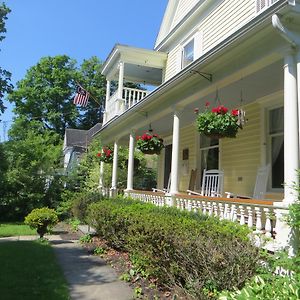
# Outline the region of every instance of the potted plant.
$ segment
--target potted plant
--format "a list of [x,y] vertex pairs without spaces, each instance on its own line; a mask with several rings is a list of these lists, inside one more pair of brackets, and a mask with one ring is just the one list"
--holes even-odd
[[146,133],[144,134],[136,137],[137,142],[136,143],[136,148],[138,149],[145,154],[160,154],[160,152],[163,148],[164,147],[163,140],[156,134]]
[[245,114],[244,111],[236,109],[229,111],[229,109],[222,105],[209,109],[209,105],[208,101],[205,106],[205,111],[199,114],[199,110],[197,107],[194,111],[197,115],[196,123],[198,131],[210,137],[219,138],[227,137],[231,138],[235,138],[237,133],[239,129],[242,129]]
[[113,150],[108,146],[104,146],[101,151],[97,153],[97,157],[99,157],[100,161],[104,162],[105,163],[112,163],[113,161]]

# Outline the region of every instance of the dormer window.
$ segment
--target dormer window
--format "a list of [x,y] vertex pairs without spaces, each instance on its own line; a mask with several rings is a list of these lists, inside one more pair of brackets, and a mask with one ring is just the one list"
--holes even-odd
[[182,68],[186,67],[188,65],[192,62],[194,61],[194,39],[191,39],[184,47],[183,45],[182,56]]

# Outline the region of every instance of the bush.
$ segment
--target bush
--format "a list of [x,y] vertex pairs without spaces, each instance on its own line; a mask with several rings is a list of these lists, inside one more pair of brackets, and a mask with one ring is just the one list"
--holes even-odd
[[88,221],[96,230],[99,235],[108,241],[110,245],[121,250],[128,251],[138,268],[156,279],[165,286],[176,286],[182,289],[187,293],[199,299],[205,299],[214,294],[218,291],[242,287],[244,283],[254,275],[259,257],[257,248],[253,247],[247,237],[249,230],[237,224],[198,214],[180,211],[174,208],[160,208],[150,204],[146,204],[127,199],[116,199],[112,200],[104,200],[100,203],[92,204],[88,209]]
[[56,212],[52,209],[45,207],[41,208],[40,208],[32,210],[25,218],[25,222],[23,222],[33,228],[37,229],[37,232],[40,236],[40,238],[43,238],[44,234],[48,232],[50,228],[58,223],[58,217]]

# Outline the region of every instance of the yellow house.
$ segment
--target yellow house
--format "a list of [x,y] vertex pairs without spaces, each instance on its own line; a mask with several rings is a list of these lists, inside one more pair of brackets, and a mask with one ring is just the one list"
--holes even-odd
[[[299,181],[296,172],[299,166],[300,62],[300,0],[169,0],[153,51],[116,44],[104,64],[102,73],[107,79],[106,107],[103,126],[97,134],[104,143],[114,143],[114,158],[111,191],[117,190],[117,151],[120,144],[129,145],[129,156],[127,193],[133,197],[164,203],[172,203],[182,208],[205,210],[225,218],[236,219],[272,236],[285,245],[292,232],[283,226],[280,216],[297,198],[292,186]],[[137,191],[133,190],[133,155],[135,138],[148,130],[149,126],[164,139],[165,148],[159,156],[158,177],[158,188],[163,189],[170,182],[168,194]],[[267,187],[263,194],[264,200],[247,200],[193,196],[185,194],[189,186],[191,170],[197,170],[196,190],[200,190],[203,169],[218,169],[224,171],[224,190],[252,197],[258,168],[270,165]],[[230,109],[243,109],[246,113],[246,122],[235,138],[214,139],[199,134],[195,124],[196,116],[194,111],[197,107],[201,113],[208,102],[212,108],[221,104]],[[142,83],[149,90],[140,90],[124,87],[125,82]],[[112,94],[110,88],[112,81],[118,81],[118,90]],[[271,221],[273,215],[277,222]]]

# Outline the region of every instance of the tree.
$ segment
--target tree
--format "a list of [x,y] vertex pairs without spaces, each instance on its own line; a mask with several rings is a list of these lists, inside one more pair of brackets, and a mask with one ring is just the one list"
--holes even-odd
[[[85,129],[92,127],[102,119],[100,106],[103,102],[105,93],[105,82],[104,77],[100,74],[101,65],[100,61],[95,57],[84,61],[78,70],[76,66],[76,61],[63,54],[59,56],[42,58],[36,65],[30,68],[24,78],[17,83],[17,88],[9,96],[9,101],[15,103],[15,112],[18,117],[23,117],[29,121],[34,120],[38,120],[44,123],[45,128],[53,130],[62,137],[67,127]],[[99,104],[92,99],[90,99],[88,106],[84,108],[80,107],[77,108],[73,103],[77,83],[90,92],[93,98],[98,99]]]
[[[60,196],[58,192],[50,186],[57,183],[60,179],[56,171],[60,163],[61,147],[61,141],[59,135],[50,130],[44,129],[43,124],[38,121],[27,122],[25,119],[19,118],[13,125],[9,133],[10,137],[9,141],[3,144],[5,155],[9,164],[9,167],[6,173],[6,192],[0,200],[3,207],[5,207],[7,215],[15,219],[21,219],[34,208],[45,206],[54,207]],[[56,197],[52,194],[56,192]]]
[[[0,112],[3,113],[5,109],[4,105],[3,104],[3,100],[2,100],[5,93],[10,93],[13,87],[11,83],[10,84],[11,73],[6,70],[5,70],[0,67]],[[2,33],[6,33],[5,22],[7,19],[7,15],[10,11],[10,9],[3,3],[1,4],[0,5],[0,41],[2,41],[5,37],[6,36]]]
[[42,58],[36,65],[30,68],[24,78],[17,83],[17,88],[9,96],[9,101],[15,104],[15,109],[14,111],[18,118],[21,117],[28,121],[37,120],[43,123],[45,129],[50,129],[63,136],[66,127],[77,128],[79,114],[73,102],[74,93],[76,88],[76,77],[77,75],[75,66],[76,62],[64,54],[59,56]]

